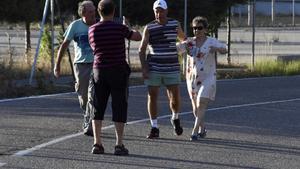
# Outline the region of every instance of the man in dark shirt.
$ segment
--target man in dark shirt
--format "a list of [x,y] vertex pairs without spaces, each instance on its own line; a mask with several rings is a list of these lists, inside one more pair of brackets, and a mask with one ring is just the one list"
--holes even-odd
[[141,34],[135,30],[130,30],[127,26],[113,22],[113,19],[115,10],[115,6],[112,0],[101,0],[98,5],[98,11],[101,18],[100,22],[90,27],[89,32],[89,40],[94,56],[94,63],[93,67],[95,87],[95,98],[94,105],[96,109],[93,119],[94,144],[92,150],[92,154],[103,154],[104,150],[101,139],[101,134],[102,122],[109,97],[111,94],[112,100],[112,119],[115,123],[116,138],[115,155],[128,155],[128,151],[123,144],[123,139],[124,125],[127,120],[127,109],[128,105],[127,101],[128,95],[128,85],[130,69],[126,61],[125,44],[125,38],[130,40],[141,41]]

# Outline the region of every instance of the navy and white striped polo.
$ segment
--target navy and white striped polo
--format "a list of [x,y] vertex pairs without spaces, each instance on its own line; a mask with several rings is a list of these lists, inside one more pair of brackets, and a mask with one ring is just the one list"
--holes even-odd
[[159,24],[157,21],[153,21],[148,24],[147,23],[147,27],[149,32],[149,52],[147,56],[147,60],[149,64],[149,70],[150,72],[170,74],[171,73],[179,73],[180,71],[180,67],[177,54],[176,43],[178,25],[178,21],[173,19],[168,19],[167,23],[164,25]]

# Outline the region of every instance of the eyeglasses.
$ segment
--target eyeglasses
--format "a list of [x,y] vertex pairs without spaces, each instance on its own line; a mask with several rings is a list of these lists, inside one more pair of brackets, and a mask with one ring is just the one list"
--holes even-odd
[[204,29],[204,27],[202,26],[198,26],[200,27],[192,27],[194,31],[195,30],[199,30],[199,31]]

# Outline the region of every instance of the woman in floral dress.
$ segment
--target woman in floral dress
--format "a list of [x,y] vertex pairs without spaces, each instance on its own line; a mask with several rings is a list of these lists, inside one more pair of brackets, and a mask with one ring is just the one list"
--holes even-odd
[[216,62],[214,53],[217,52],[224,54],[227,52],[226,45],[214,38],[206,36],[208,29],[208,23],[206,17],[197,16],[192,20],[192,25],[194,36],[181,43],[177,44],[177,46],[179,53],[187,53],[186,79],[187,87],[192,104],[193,108],[193,113],[195,117],[194,127],[192,133],[190,140],[193,141],[198,140],[199,137],[204,138],[206,135],[206,131],[204,123],[204,115],[209,101],[213,101],[215,99],[216,87]]

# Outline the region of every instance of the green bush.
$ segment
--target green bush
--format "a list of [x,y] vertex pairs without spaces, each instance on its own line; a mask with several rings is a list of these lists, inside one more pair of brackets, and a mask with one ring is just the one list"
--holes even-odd
[[38,59],[39,62],[49,62],[50,64],[51,60],[51,34],[50,29],[48,25],[46,25],[45,28],[44,32],[42,36],[41,41],[40,51]]

